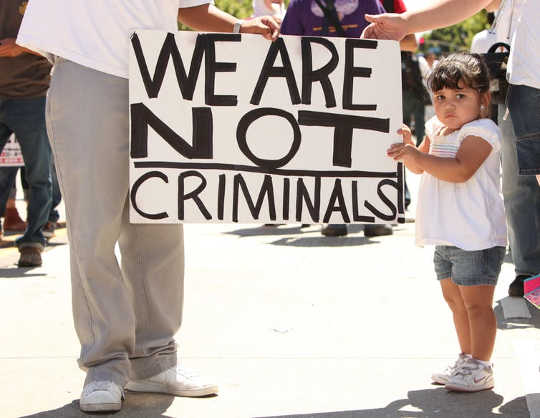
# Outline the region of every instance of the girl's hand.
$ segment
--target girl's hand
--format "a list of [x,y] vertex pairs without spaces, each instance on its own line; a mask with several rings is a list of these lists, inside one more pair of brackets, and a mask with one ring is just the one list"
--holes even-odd
[[412,134],[410,129],[407,125],[403,124],[402,123],[402,127],[396,132],[400,135],[402,135],[404,144],[415,145],[413,141],[412,140]]
[[387,155],[397,161],[403,161],[406,165],[410,164],[414,164],[416,159],[420,153],[413,144],[397,143],[393,143],[387,151]]

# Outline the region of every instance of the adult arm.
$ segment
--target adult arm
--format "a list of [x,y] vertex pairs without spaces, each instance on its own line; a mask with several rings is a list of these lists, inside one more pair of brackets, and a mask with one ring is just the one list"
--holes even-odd
[[371,23],[363,32],[362,37],[367,38],[400,40],[404,38],[406,34],[425,31],[455,24],[473,15],[487,6],[493,0],[439,0],[413,11],[409,11],[399,14],[365,15],[365,19]]
[[15,43],[15,38],[5,38],[0,40],[0,57],[16,57],[25,53],[41,56],[43,56],[37,52],[20,46]]
[[485,8],[487,12],[496,12],[499,8],[501,4],[501,0],[494,0],[490,2]]
[[[180,8],[178,14],[178,20],[182,23],[194,29],[202,31],[221,32],[232,32],[235,23],[241,22],[240,20],[219,9],[211,4],[205,4],[193,7]],[[242,21],[240,32],[245,33],[260,34],[267,39],[274,40],[279,36],[279,23],[276,18],[267,16],[250,19],[246,21]]]

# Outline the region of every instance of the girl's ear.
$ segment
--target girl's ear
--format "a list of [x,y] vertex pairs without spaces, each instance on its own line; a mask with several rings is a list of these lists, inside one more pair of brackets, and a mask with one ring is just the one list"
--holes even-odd
[[491,99],[491,94],[488,90],[487,92],[481,93],[480,96],[480,100],[481,108],[480,115],[483,119],[484,118],[489,116],[489,112]]

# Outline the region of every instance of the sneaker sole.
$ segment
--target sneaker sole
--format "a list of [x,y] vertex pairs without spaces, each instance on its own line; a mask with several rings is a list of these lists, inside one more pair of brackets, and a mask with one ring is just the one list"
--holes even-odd
[[446,384],[445,387],[448,391],[462,392],[473,393],[471,392],[476,392],[493,389],[495,385],[487,386],[489,387],[477,388],[469,388],[448,384]]
[[214,385],[199,389],[187,390],[176,390],[167,385],[160,384],[156,383],[148,383],[140,384],[135,382],[131,382],[126,386],[126,390],[134,392],[142,392],[157,393],[170,394],[183,397],[199,397],[211,395],[218,394],[218,387]]
[[440,378],[434,378],[432,375],[432,383],[435,384],[440,385],[444,385],[448,384],[448,380],[438,379]]
[[119,403],[107,403],[85,404],[80,404],[80,410],[84,412],[100,412],[113,411],[117,411],[121,410],[121,402]]

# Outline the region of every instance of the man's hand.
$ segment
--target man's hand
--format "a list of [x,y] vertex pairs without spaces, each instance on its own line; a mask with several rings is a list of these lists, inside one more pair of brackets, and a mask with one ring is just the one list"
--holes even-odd
[[5,38],[0,41],[0,57],[16,57],[24,53],[28,53],[26,49],[17,45],[15,42],[15,38]]
[[369,22],[371,22],[364,30],[361,36],[362,38],[379,39],[386,39],[400,41],[410,32],[407,27],[407,23],[404,16],[406,14],[384,13],[386,14],[374,15],[365,14],[365,19]]
[[257,17],[243,22],[240,31],[242,33],[260,34],[267,39],[273,41],[277,39],[279,35],[280,27],[280,21],[278,18],[270,16],[264,16],[260,17]]

